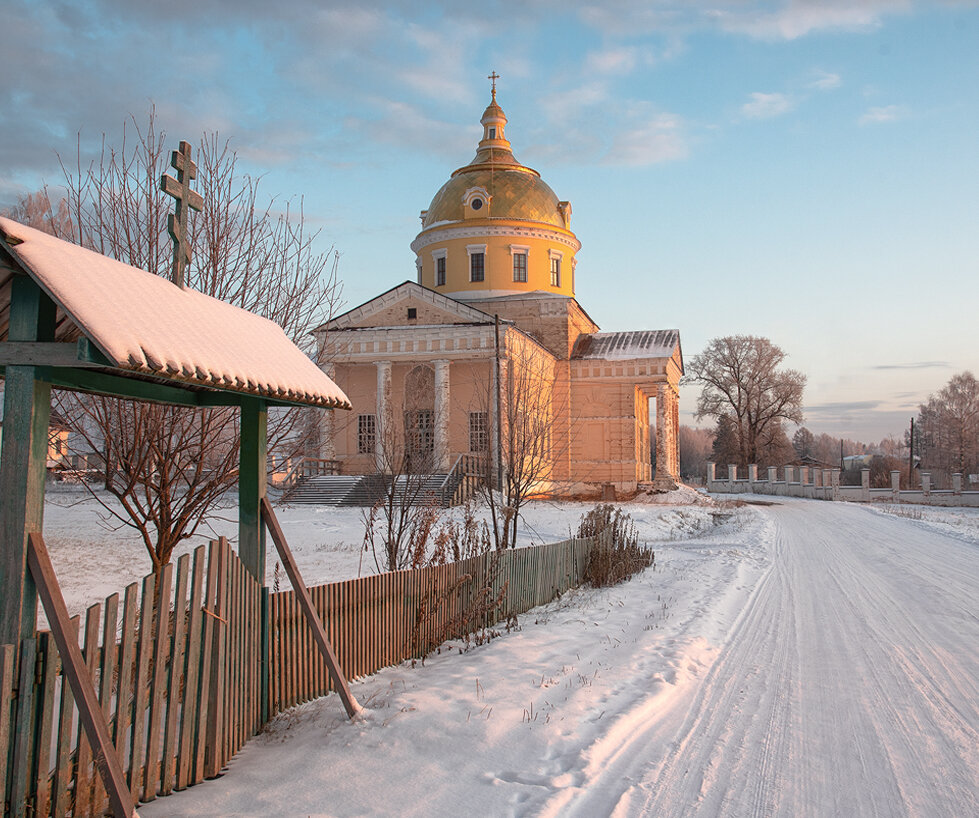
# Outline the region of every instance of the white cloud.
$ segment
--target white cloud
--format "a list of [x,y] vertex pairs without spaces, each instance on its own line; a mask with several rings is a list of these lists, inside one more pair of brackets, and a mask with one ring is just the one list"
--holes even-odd
[[889,106],[871,107],[859,118],[859,125],[887,123],[896,121],[904,118],[909,114],[909,110],[905,106],[897,105],[887,105]]
[[608,164],[632,166],[643,166],[686,158],[689,152],[684,132],[682,119],[676,115],[663,113],[655,115],[649,120],[623,131],[616,136],[604,160]]
[[632,47],[614,47],[597,51],[589,52],[586,58],[586,71],[603,74],[627,74],[632,72],[637,64],[637,49]]
[[780,93],[767,93],[755,92],[750,95],[750,100],[742,105],[741,110],[742,115],[751,119],[766,119],[782,115],[793,109],[796,103],[790,96]]
[[808,83],[808,87],[820,90],[831,90],[841,86],[842,80],[839,74],[818,70],[813,73],[813,79]]
[[739,8],[733,11],[719,10],[710,13],[724,30],[745,34],[759,39],[774,40],[792,40],[823,30],[845,30],[850,31],[879,28],[886,14],[910,11],[910,0],[823,0],[816,2],[809,0],[789,0],[774,12],[767,13],[758,8]]

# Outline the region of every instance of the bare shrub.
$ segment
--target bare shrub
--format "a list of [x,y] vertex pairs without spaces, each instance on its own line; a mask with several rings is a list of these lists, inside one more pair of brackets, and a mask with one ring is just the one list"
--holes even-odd
[[610,586],[626,580],[634,574],[654,564],[655,556],[652,549],[639,544],[634,522],[629,514],[610,504],[600,504],[582,516],[576,536],[594,538],[595,542],[591,551],[585,573],[585,580],[596,587]]

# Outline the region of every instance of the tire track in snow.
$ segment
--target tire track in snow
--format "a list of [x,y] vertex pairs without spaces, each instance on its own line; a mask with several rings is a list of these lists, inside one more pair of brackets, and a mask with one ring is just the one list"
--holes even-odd
[[[789,501],[770,510],[779,527],[773,566],[758,584],[708,673],[683,700],[690,703],[681,723],[671,708],[658,715],[655,695],[620,718],[621,726],[594,743],[585,777],[547,803],[543,815],[929,816],[979,815],[979,617],[979,548],[847,505]],[[672,727],[677,730],[667,759],[651,757],[643,748],[664,740]]]

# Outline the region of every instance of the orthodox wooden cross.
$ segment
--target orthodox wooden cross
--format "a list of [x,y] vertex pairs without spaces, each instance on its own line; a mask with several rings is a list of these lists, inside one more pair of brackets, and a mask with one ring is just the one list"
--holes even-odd
[[491,79],[492,85],[492,96],[495,101],[496,89],[496,80],[501,77],[494,71],[487,78]]
[[168,216],[168,231],[174,243],[174,256],[171,275],[171,280],[178,286],[183,287],[184,272],[191,259],[191,248],[188,237],[187,216],[185,206],[199,212],[203,207],[204,201],[200,194],[190,189],[190,182],[197,176],[197,167],[191,158],[191,144],[181,140],[179,150],[172,152],[171,164],[177,171],[177,180],[165,173],[161,179],[161,189],[176,199],[175,213]]

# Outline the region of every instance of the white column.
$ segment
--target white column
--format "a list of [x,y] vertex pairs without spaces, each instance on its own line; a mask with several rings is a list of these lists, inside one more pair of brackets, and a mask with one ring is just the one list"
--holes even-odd
[[435,424],[435,471],[440,472],[448,472],[451,467],[450,458],[449,430],[450,412],[450,361],[445,359],[434,360],[435,370],[435,394],[434,398]]
[[667,388],[665,384],[658,384],[656,395],[656,472],[653,485],[660,490],[672,490],[676,488],[671,469],[670,455],[672,442],[668,436],[667,424],[670,416],[667,405]]
[[385,464],[385,445],[393,432],[391,425],[391,410],[390,401],[392,365],[390,361],[376,361],[377,370],[376,423],[376,438],[375,457],[378,468],[382,469]]
[[[319,458],[331,460],[336,460],[335,429],[335,417],[334,410],[321,410],[319,420]],[[321,367],[326,375],[335,382],[335,365],[327,364]]]

